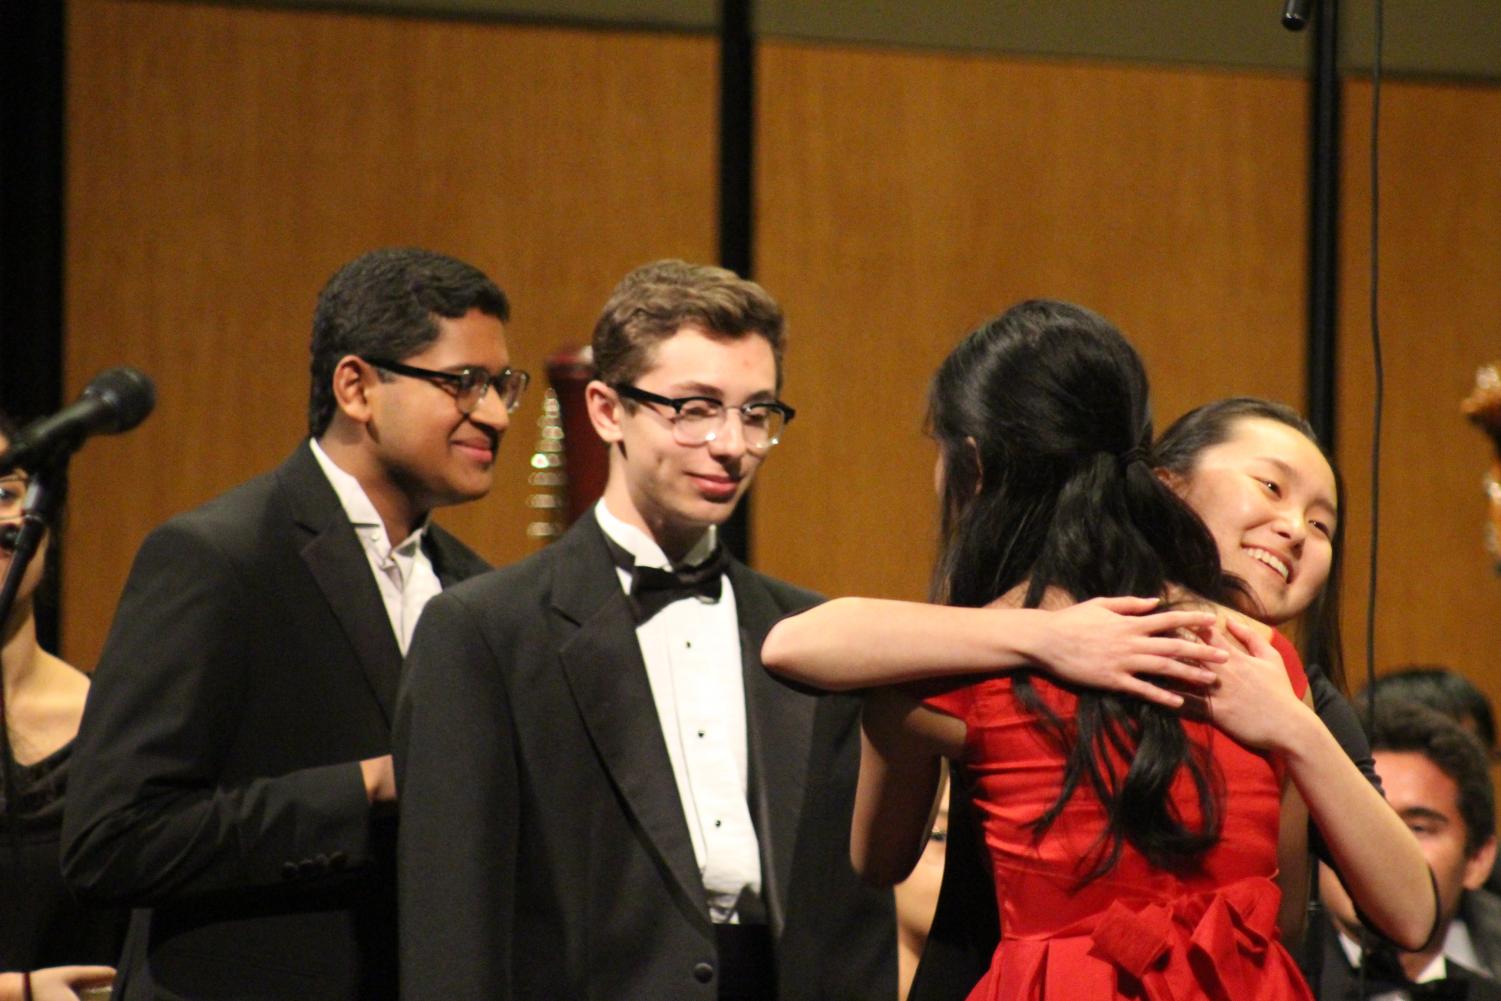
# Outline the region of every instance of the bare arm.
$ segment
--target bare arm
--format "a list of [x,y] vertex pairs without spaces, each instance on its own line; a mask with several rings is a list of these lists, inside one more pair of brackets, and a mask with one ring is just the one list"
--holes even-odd
[[32,970],[29,997],[24,985],[24,975],[20,973],[0,973],[0,1001],[77,1001],[82,991],[92,987],[105,987],[113,983],[115,972],[111,967],[87,966],[67,966]]
[[1214,614],[1197,611],[1152,612],[1156,598],[1117,597],[1095,599],[1055,611],[996,607],[979,609],[865,598],[839,598],[780,621],[768,635],[761,653],[767,668],[815,687],[842,690],[1036,665],[1069,682],[1124,692],[1173,708],[1181,704],[1181,696],[1141,678],[1143,674],[1199,685],[1211,683],[1215,675],[1199,666],[1220,663],[1226,655],[1212,646],[1172,635],[1177,630],[1195,630],[1214,624]]
[[1402,950],[1415,951],[1425,943],[1433,927],[1436,907],[1427,865],[1414,834],[1358,770],[1314,712],[1293,693],[1280,658],[1264,637],[1233,620],[1228,626],[1231,636],[1245,646],[1244,653],[1218,637],[1214,641],[1231,654],[1210,699],[1215,723],[1242,743],[1280,753],[1352,896],[1365,915]]
[[962,721],[926,708],[899,690],[884,688],[867,693],[862,720],[862,753],[851,834],[851,863],[864,880],[876,885],[890,885],[905,879],[920,858],[937,805],[942,757],[958,757],[962,751],[967,727]]
[[1295,784],[1287,780],[1283,788],[1279,818],[1278,873],[1277,880],[1282,896],[1278,922],[1282,940],[1290,948],[1295,950],[1300,946],[1305,927],[1310,888],[1310,857],[1308,845],[1309,818],[1307,808]]

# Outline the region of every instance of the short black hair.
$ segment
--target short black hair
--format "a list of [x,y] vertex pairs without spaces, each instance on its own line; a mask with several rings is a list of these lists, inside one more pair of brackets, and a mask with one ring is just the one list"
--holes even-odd
[[314,315],[310,365],[311,379],[308,416],[310,434],[316,438],[329,428],[335,408],[331,379],[339,360],[349,355],[369,355],[401,360],[420,351],[439,336],[438,318],[459,318],[474,308],[503,322],[510,320],[508,299],[498,286],[480,270],[455,258],[419,248],[383,248],[363,254],[338,270],[320,292]]
[[1439,665],[1408,665],[1378,677],[1370,690],[1382,699],[1398,698],[1420,703],[1463,724],[1467,718],[1474,721],[1477,736],[1487,751],[1493,751],[1496,743],[1496,729],[1493,709],[1489,699],[1474,683],[1455,670]]
[[1457,785],[1460,816],[1466,828],[1465,855],[1472,858],[1495,832],[1495,802],[1486,753],[1475,736],[1463,729],[1453,718],[1420,703],[1382,693],[1376,698],[1371,720],[1370,742],[1373,751],[1408,752],[1422,754]]

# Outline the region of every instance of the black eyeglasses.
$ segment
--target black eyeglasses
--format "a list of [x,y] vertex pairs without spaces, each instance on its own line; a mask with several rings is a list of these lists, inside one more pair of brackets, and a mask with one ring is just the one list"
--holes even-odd
[[739,413],[746,447],[753,452],[762,453],[779,443],[784,428],[795,416],[794,408],[779,401],[757,401],[730,408],[722,401],[711,397],[697,396],[670,398],[627,384],[617,384],[612,387],[621,396],[632,400],[672,408],[674,437],[679,444],[693,446],[715,440],[724,427],[727,413],[732,410]]
[[452,388],[459,409],[466,417],[477,408],[492,386],[507,412],[514,412],[531,378],[526,371],[507,368],[493,376],[483,368],[475,366],[466,367],[456,372],[426,369],[383,358],[362,356],[362,360],[371,365],[398,375],[435,381]]

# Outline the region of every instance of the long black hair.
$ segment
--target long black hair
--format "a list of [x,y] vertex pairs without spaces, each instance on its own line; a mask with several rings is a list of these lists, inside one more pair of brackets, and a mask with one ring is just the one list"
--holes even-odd
[[[1207,403],[1185,413],[1170,425],[1154,446],[1154,458],[1157,465],[1183,479],[1191,477],[1203,452],[1230,439],[1241,421],[1252,419],[1268,420],[1293,428],[1318,447],[1334,475],[1337,498],[1344,495],[1344,484],[1337,467],[1318,439],[1315,430],[1295,409],[1278,402],[1256,397],[1231,397]],[[1319,665],[1340,691],[1347,691],[1343,668],[1339,607],[1339,584],[1342,574],[1344,539],[1343,519],[1337,519],[1331,545],[1331,562],[1328,579],[1300,618],[1297,634],[1299,651],[1305,663]],[[1254,607],[1244,608],[1251,615],[1257,614],[1249,591],[1242,589],[1242,605],[1249,603]]]
[[[942,547],[934,581],[935,599],[954,605],[981,606],[1025,583],[1024,606],[1037,608],[1050,587],[1079,600],[1108,595],[1162,596],[1171,583],[1218,601],[1226,595],[1215,544],[1202,523],[1153,472],[1147,378],[1140,357],[1113,325],[1090,310],[1055,300],[1023,301],[971,333],[940,366],[929,391],[929,422],[943,459]],[[1033,687],[1031,670],[1015,674],[1017,696],[1038,713],[1067,756],[1059,798],[1033,822],[1033,834],[1040,839],[1084,781],[1107,810],[1107,826],[1091,853],[1084,883],[1111,870],[1127,841],[1156,866],[1177,871],[1192,869],[1219,839],[1223,816],[1221,778],[1204,750],[1188,740],[1177,712],[1125,695],[1067,686],[1078,695],[1077,716],[1067,724],[1048,709]],[[1196,789],[1201,820],[1197,828],[1185,822],[1169,800],[1170,786],[1184,768]]]

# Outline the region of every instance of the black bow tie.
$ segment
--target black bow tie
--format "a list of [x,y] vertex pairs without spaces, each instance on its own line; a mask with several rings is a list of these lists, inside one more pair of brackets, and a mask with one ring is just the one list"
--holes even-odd
[[1393,991],[1408,1001],[1464,1001],[1468,998],[1470,985],[1465,977],[1452,975],[1422,983],[1409,983],[1394,953],[1388,948],[1376,948],[1367,953],[1365,964],[1365,981],[1363,994],[1366,998]]
[[638,624],[646,621],[667,605],[686,597],[698,597],[708,601],[717,601],[722,593],[722,580],[729,561],[728,555],[722,546],[715,549],[708,559],[693,567],[666,569],[637,565],[630,554],[611,540],[610,548],[617,564],[630,574],[630,596]]

